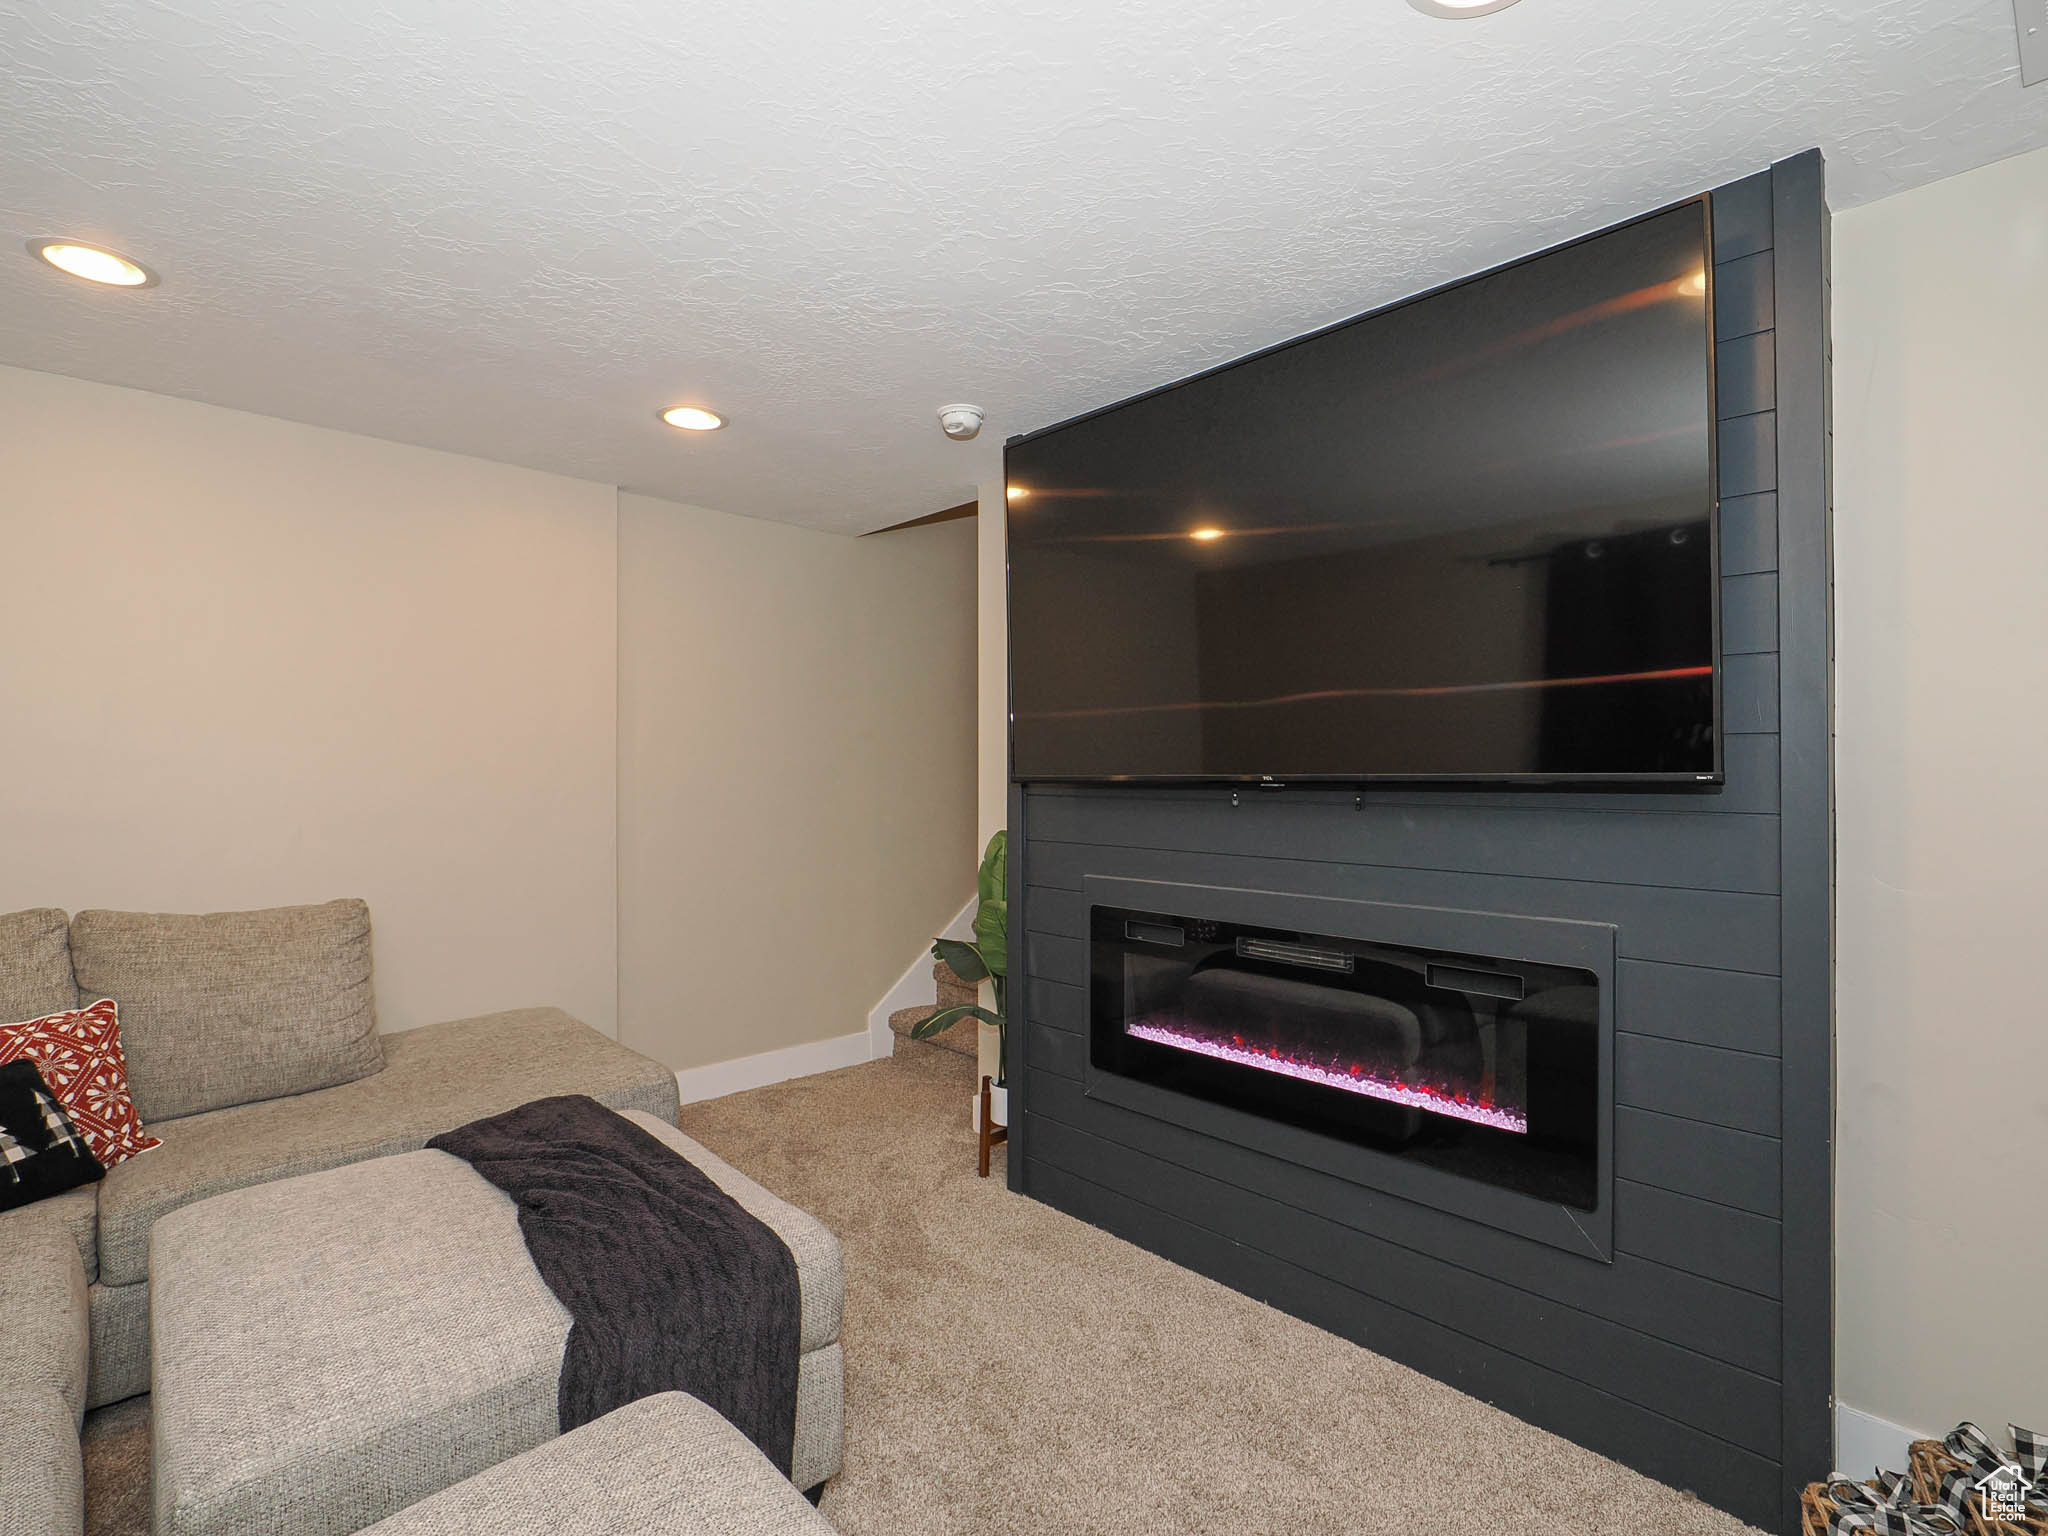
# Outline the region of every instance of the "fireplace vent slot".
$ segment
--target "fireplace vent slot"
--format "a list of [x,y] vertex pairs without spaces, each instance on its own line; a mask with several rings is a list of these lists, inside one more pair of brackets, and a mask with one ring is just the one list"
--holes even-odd
[[1520,1001],[1525,995],[1525,979],[1518,974],[1433,963],[1426,966],[1425,978],[1428,985],[1435,988]]
[[1184,946],[1186,939],[1185,930],[1176,925],[1131,919],[1125,923],[1125,936],[1132,940],[1177,947]]
[[1348,974],[1355,971],[1355,958],[1344,952],[1257,938],[1239,936],[1235,943],[1235,952],[1240,957]]

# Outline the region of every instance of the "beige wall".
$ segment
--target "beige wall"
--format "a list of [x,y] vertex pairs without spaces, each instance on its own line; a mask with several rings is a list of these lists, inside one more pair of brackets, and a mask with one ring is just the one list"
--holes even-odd
[[1967,1417],[1989,1427],[2048,1424],[2048,1227],[2040,1219],[2048,1157],[2048,1000],[2040,985],[2048,941],[2048,282],[2048,151],[2039,151],[1838,215],[1834,225],[1839,903],[1838,1394],[1848,1406],[1936,1433]]
[[604,487],[108,386],[0,368],[0,904],[195,911],[364,896],[373,908],[378,1005],[385,1029],[544,1001],[615,1029],[615,496]]
[[975,858],[975,530],[965,520],[856,540],[626,494],[620,497],[620,1038],[680,1069],[865,1030],[867,1011],[971,892]]

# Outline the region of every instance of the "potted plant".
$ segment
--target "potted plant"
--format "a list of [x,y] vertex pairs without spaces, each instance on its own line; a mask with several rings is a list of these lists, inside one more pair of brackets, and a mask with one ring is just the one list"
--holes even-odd
[[[975,986],[985,980],[991,984],[993,1010],[974,1003],[940,1009],[912,1029],[912,1038],[924,1041],[967,1016],[994,1026],[998,1039],[997,1065],[990,1096],[990,1121],[1007,1126],[1007,831],[999,830],[990,838],[977,874],[978,903],[973,925],[973,941],[935,938],[931,953],[950,967],[961,980]],[[974,1102],[977,1116],[980,1102],[978,1092]]]

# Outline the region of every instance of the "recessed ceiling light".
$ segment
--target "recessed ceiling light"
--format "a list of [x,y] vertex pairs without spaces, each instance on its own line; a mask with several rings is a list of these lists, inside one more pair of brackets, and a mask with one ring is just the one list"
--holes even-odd
[[1418,11],[1429,16],[1446,19],[1465,19],[1494,13],[1512,6],[1518,0],[1409,0],[1409,4]]
[[1189,536],[1196,541],[1205,542],[1211,542],[1225,537],[1225,530],[1213,526],[1200,528],[1192,531]]
[[1017,485],[1009,485],[1006,489],[1006,498],[1011,501],[1020,501],[1027,498],[1030,494],[1027,488]]
[[135,261],[103,248],[67,239],[39,239],[30,241],[27,248],[32,255],[66,273],[100,285],[129,288],[141,288],[156,285],[157,275]]
[[693,406],[678,406],[663,410],[660,418],[669,425],[678,429],[693,432],[707,432],[717,430],[727,424],[725,418],[709,409]]

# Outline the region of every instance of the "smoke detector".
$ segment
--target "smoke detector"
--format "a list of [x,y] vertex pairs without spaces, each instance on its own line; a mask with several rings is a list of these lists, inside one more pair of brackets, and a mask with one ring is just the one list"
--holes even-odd
[[984,420],[984,413],[977,405],[957,403],[940,407],[937,413],[942,429],[947,437],[961,441],[971,440],[978,435]]
[[1519,0],[1409,0],[1410,6],[1426,15],[1443,19],[1466,19],[1495,13],[1516,4]]

